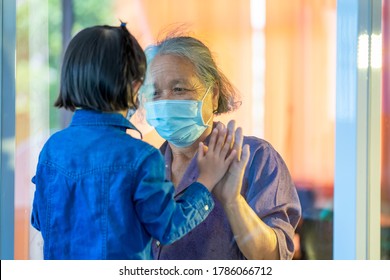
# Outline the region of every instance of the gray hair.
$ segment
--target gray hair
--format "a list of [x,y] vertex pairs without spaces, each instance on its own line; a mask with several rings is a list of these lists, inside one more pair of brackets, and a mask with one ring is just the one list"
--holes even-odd
[[218,87],[219,93],[218,108],[214,113],[218,115],[227,112],[233,111],[241,105],[241,101],[237,101],[238,97],[238,91],[220,70],[217,66],[208,47],[199,40],[193,37],[180,35],[178,36],[169,36],[159,42],[155,45],[148,46],[145,51],[147,59],[147,64],[149,65],[157,55],[164,55],[166,54],[175,55],[186,59],[194,65],[197,76],[205,85],[213,85]]

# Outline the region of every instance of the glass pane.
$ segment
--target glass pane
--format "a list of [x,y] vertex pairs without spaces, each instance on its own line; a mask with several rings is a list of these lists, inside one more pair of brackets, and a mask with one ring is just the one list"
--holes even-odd
[[292,1],[275,0],[267,2],[266,38],[265,105],[265,138],[271,142],[281,153],[291,171],[300,195],[303,213],[303,218],[298,230],[301,251],[297,253],[297,258],[310,259],[332,259],[333,233],[333,210],[335,111],[336,35],[336,1]]
[[[41,146],[49,134],[50,107],[49,90],[49,70],[48,33],[46,29],[48,25],[47,1],[17,1],[17,27],[16,102],[16,143],[15,166],[15,259],[29,259],[29,242],[40,242],[35,240],[35,234],[30,234],[30,218],[31,200],[34,188],[30,181],[35,171],[36,160]],[[39,9],[34,8],[40,3]]]
[[[231,119],[236,119],[246,135],[253,135],[269,141],[284,158],[298,188],[303,208],[303,218],[296,237],[298,249],[295,259],[332,259],[332,217],[334,166],[334,144],[336,0],[267,1],[263,0],[230,1],[228,6],[225,0],[202,1],[196,0],[167,0],[163,1],[147,0],[103,0],[98,3],[93,0],[74,1],[68,0],[17,0],[17,135],[16,152],[15,259],[42,259],[42,241],[39,233],[30,227],[31,202],[34,189],[31,179],[35,171],[39,151],[50,134],[68,125],[71,113],[57,110],[53,106],[59,87],[59,70],[62,53],[69,39],[79,30],[90,25],[103,24],[119,25],[119,20],[127,22],[127,26],[144,47],[160,38],[164,30],[171,30],[178,26],[206,43],[214,53],[219,67],[240,91],[243,104],[238,111],[218,118],[225,123]],[[151,145],[160,146],[161,140],[139,114],[133,121]]]

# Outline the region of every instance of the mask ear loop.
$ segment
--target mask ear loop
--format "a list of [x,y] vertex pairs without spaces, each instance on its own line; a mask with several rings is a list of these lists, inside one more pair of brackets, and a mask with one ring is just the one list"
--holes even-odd
[[[202,110],[204,102],[204,100],[208,93],[211,87],[210,85],[203,97],[201,101],[201,105],[202,104],[200,112],[202,117],[202,121],[204,122],[203,119]],[[206,123],[203,123],[205,124],[203,125],[210,126],[209,123],[212,117],[212,114]]]
[[202,101],[202,104],[209,91],[211,87],[210,85],[203,97],[201,101]]

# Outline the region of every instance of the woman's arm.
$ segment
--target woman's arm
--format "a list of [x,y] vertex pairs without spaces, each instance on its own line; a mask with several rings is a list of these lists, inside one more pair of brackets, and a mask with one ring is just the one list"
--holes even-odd
[[[260,149],[254,145],[248,170],[248,187],[245,191],[245,199],[241,194],[241,190],[244,179],[245,170],[241,170],[237,167],[249,153],[249,148],[245,144],[241,159],[237,157],[223,178],[214,189],[213,193],[221,203],[228,219],[237,244],[244,256],[249,259],[289,259],[294,250],[292,240],[295,226],[300,216],[299,202],[290,177],[287,170],[279,156],[273,152],[272,148]],[[243,143],[243,137],[241,129],[235,130],[235,124],[232,120],[228,125],[228,131],[235,134],[233,148],[240,154]]]
[[264,259],[269,260],[280,259],[277,237],[273,229],[267,225],[262,221],[244,199],[240,194],[235,201],[223,205],[235,238],[237,244],[241,251],[247,259]]

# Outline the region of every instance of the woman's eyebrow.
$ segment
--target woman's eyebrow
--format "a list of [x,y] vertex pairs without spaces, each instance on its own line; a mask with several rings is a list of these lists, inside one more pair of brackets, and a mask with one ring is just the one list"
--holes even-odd
[[170,85],[173,86],[171,85],[180,84],[189,85],[191,84],[188,79],[175,79],[171,81],[170,80],[169,85]]
[[[177,78],[179,79],[175,79],[168,81],[167,86],[171,88],[172,87],[179,85],[182,87],[184,87],[189,90],[196,90],[200,87],[199,83],[190,79],[184,78]],[[161,87],[162,83],[156,81],[153,83],[153,87],[156,89],[162,89]]]

